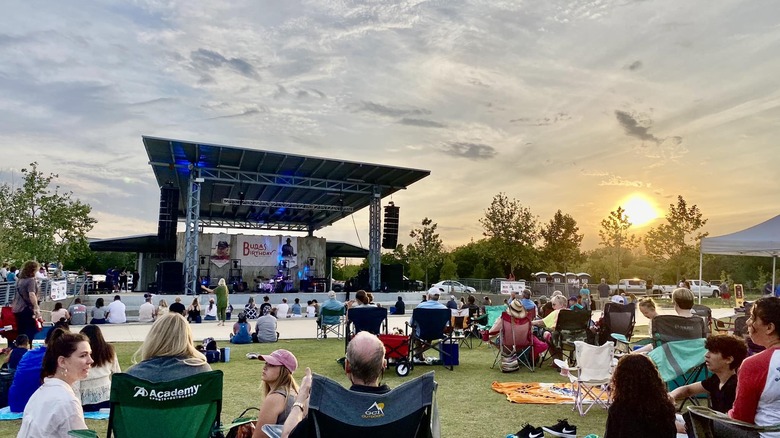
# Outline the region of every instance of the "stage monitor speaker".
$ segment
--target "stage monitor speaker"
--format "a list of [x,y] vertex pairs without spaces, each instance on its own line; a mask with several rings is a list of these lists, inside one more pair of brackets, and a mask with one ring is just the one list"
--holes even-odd
[[160,261],[157,266],[157,286],[158,292],[162,294],[171,293],[182,293],[184,289],[184,280],[183,263],[176,261]]
[[162,248],[162,252],[171,257],[176,253],[176,236],[178,217],[179,191],[176,187],[164,186],[160,190],[160,204],[158,222],[158,238]]
[[386,249],[390,249],[394,250],[397,246],[399,226],[399,207],[395,206],[393,202],[391,202],[386,206],[384,208],[384,227],[382,239],[382,247]]

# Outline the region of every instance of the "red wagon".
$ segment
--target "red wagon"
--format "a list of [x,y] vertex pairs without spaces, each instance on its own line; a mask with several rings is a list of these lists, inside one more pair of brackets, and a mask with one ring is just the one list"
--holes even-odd
[[394,364],[397,375],[404,377],[408,375],[411,369],[409,361],[410,340],[409,336],[393,334],[380,334],[378,337],[385,347],[385,357],[388,361],[388,364]]

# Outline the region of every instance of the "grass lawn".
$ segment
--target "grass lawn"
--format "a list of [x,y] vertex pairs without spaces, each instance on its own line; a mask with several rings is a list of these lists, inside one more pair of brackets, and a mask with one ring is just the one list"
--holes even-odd
[[[508,402],[503,395],[493,392],[490,387],[492,382],[564,382],[564,378],[546,365],[532,373],[527,368],[507,375],[496,369],[490,369],[495,353],[485,345],[478,347],[475,342],[473,349],[460,348],[460,364],[451,372],[441,366],[417,366],[407,378],[396,377],[394,369],[387,369],[384,380],[392,388],[406,380],[429,371],[435,371],[438,384],[438,396],[443,436],[449,438],[467,437],[502,438],[511,433],[516,433],[525,421],[537,426],[555,424],[560,418],[568,418],[570,423],[577,426],[579,437],[592,433],[603,436],[607,413],[595,406],[584,418],[572,411],[572,405],[521,405]],[[342,368],[335,360],[343,356],[344,342],[334,339],[321,340],[292,340],[269,344],[231,345],[231,362],[214,364],[213,369],[222,369],[225,373],[222,420],[227,423],[249,406],[260,406],[262,397],[260,387],[261,361],[245,359],[246,352],[268,353],[277,348],[287,348],[297,356],[301,368],[294,374],[299,381],[306,366],[311,367],[314,372],[333,378],[344,385],[348,384]],[[138,348],[139,343],[115,343],[122,369],[130,368],[132,353]],[[16,436],[21,420],[0,422],[0,437]],[[88,426],[104,437],[108,421],[87,421]],[[638,334],[643,328],[637,327]]]

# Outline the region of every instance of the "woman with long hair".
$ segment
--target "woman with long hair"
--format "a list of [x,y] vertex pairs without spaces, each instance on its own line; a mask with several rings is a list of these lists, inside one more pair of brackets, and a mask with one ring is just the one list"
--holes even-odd
[[70,315],[67,309],[63,308],[62,302],[57,301],[55,304],[54,308],[51,313],[51,322],[54,323],[59,322],[63,317],[65,321],[70,321]]
[[12,311],[16,319],[18,333],[27,335],[29,339],[34,339],[35,334],[38,332],[37,319],[41,318],[41,312],[38,301],[40,294],[39,284],[36,280],[35,275],[39,268],[39,264],[34,261],[28,261],[23,266],[16,284],[16,291],[12,303]]
[[[735,419],[762,426],[774,425],[780,423],[780,386],[776,383],[780,377],[780,322],[780,297],[766,297],[756,300],[752,307],[750,317],[747,321],[748,334],[753,343],[763,346],[765,350],[744,360],[739,368],[736,395],[733,407],[729,412],[729,416]],[[761,433],[762,437],[778,436],[776,433]]]
[[614,371],[612,381],[612,403],[609,408],[604,438],[630,437],[635,438],[675,438],[677,433],[675,422],[675,407],[668,396],[667,389],[652,361],[646,355],[625,355],[619,361]]
[[92,363],[90,344],[86,336],[63,331],[59,329],[52,336],[45,352],[40,376],[43,382],[29,400],[24,410],[22,423],[18,437],[68,437],[69,430],[86,429],[81,402],[72,388],[75,383],[87,377]]
[[132,360],[135,365],[128,370],[127,374],[153,382],[168,381],[186,377],[203,372],[212,371],[204,355],[195,348],[190,325],[182,315],[175,313],[169,313],[157,319],[153,324],[143,343],[133,356]]
[[213,321],[217,319],[217,305],[216,307],[214,298],[209,298],[209,304],[205,312],[204,320],[209,321]]
[[91,310],[91,318],[90,324],[106,324],[106,317],[108,312],[106,307],[104,307],[104,300],[102,297],[96,299],[95,306]]
[[168,307],[167,301],[164,299],[160,299],[158,303],[158,306],[156,312],[156,318],[158,318],[168,313],[169,310]]
[[106,342],[99,327],[95,325],[87,325],[79,332],[88,338],[92,352],[93,364],[86,379],[78,383],[82,406],[85,412],[93,412],[105,408],[110,408],[109,403],[112,374],[121,372],[121,368],[113,346]]
[[199,303],[199,299],[196,296],[193,300],[191,304],[187,310],[188,314],[187,318],[189,322],[201,323],[201,311]]
[[240,312],[238,316],[238,322],[235,323],[233,327],[233,332],[230,338],[230,343],[237,344],[247,344],[252,342],[251,335],[251,327],[247,321],[247,317],[244,312]]
[[214,290],[202,285],[201,288],[207,292],[215,294],[216,298],[217,313],[217,317],[219,321],[217,325],[220,326],[224,326],[226,319],[226,311],[228,307],[228,289],[224,278],[219,278],[218,285]]
[[270,354],[258,356],[259,360],[266,361],[262,372],[262,376],[264,400],[259,413],[253,438],[266,438],[266,434],[262,432],[261,427],[266,424],[284,424],[295,402],[299,387],[293,375],[298,365],[296,357],[288,350],[280,349],[274,351]]

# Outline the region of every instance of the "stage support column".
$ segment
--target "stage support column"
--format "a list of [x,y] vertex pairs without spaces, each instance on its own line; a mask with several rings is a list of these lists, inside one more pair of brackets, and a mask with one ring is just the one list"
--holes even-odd
[[186,295],[194,295],[198,293],[198,254],[199,250],[198,245],[200,203],[200,185],[204,180],[200,176],[200,170],[191,163],[188,167],[190,172],[189,177],[185,232],[184,276],[185,282],[184,286]]
[[374,186],[373,193],[369,207],[369,280],[372,291],[379,291],[381,287],[381,190],[379,186]]

